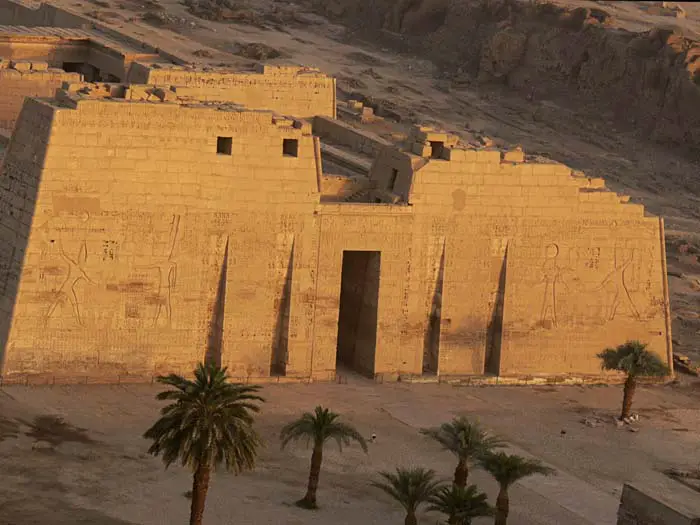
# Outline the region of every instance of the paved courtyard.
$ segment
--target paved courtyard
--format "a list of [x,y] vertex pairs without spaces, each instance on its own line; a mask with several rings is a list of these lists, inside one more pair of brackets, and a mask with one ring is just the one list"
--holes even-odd
[[[267,400],[258,423],[267,443],[256,471],[237,477],[224,473],[214,476],[205,516],[206,525],[242,524],[375,524],[402,523],[403,515],[387,497],[369,485],[377,471],[401,465],[418,465],[434,468],[447,480],[455,467],[452,457],[418,432],[419,427],[439,424],[459,414],[477,418],[487,427],[505,437],[516,453],[538,457],[558,471],[552,478],[532,477],[513,487],[511,525],[563,524],[572,525],[614,525],[622,482],[670,483],[660,471],[668,467],[695,465],[700,451],[700,390],[690,384],[639,389],[636,407],[641,416],[638,433],[611,423],[621,398],[621,387],[456,387],[445,385],[376,384],[357,378],[348,384],[274,385],[262,389]],[[154,398],[158,386],[101,386],[5,387],[0,393],[0,513],[4,525],[46,524],[161,525],[186,522],[190,502],[184,495],[191,487],[191,475],[178,465],[165,472],[160,461],[145,454],[149,443],[139,437],[157,416],[159,404]],[[366,435],[378,435],[367,456],[353,446],[340,455],[334,447],[327,447],[319,494],[320,511],[302,511],[291,504],[304,493],[310,452],[300,445],[281,452],[277,435],[283,425],[304,410],[312,409],[319,402],[343,414]],[[485,473],[476,470],[470,477],[495,501],[496,485]],[[434,525],[440,516],[426,513],[420,523]],[[50,423],[56,415],[70,425],[64,429]],[[591,427],[580,422],[586,417],[601,424]],[[46,440],[58,443],[53,451],[45,446]]]

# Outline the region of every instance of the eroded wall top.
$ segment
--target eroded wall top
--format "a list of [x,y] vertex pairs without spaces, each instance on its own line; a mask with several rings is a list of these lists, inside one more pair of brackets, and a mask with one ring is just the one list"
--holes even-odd
[[245,72],[167,65],[134,63],[129,72],[127,81],[134,84],[169,85],[177,86],[179,97],[190,97],[194,100],[203,100],[215,102],[234,102],[250,108],[271,110],[301,118],[308,118],[318,115],[336,117],[336,86],[335,79],[322,73],[316,69],[294,66],[278,66],[264,65],[253,71]]

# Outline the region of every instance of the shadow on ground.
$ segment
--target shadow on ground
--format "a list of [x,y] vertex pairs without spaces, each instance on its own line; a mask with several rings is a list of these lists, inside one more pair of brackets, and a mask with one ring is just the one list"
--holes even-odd
[[65,442],[74,442],[86,444],[96,443],[88,436],[86,429],[73,426],[59,417],[48,415],[42,415],[34,418],[33,423],[24,423],[32,429],[26,435],[40,441],[44,441],[49,443],[55,447]]
[[13,419],[0,416],[0,442],[10,438],[17,438],[19,431],[19,423]]
[[[139,525],[137,524],[108,516],[98,511],[73,506],[63,500],[50,498],[38,500],[34,498],[24,498],[0,505],[3,525],[44,525],[48,524],[55,525]],[[34,508],[31,512],[27,512],[28,507]]]

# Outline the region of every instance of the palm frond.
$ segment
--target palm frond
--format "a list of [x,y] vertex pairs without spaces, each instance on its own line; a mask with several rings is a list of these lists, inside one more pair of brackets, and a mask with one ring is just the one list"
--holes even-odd
[[156,399],[172,401],[161,409],[161,417],[144,433],[144,437],[153,441],[147,452],[161,457],[167,467],[176,462],[194,469],[203,464],[213,467],[223,464],[227,469],[236,473],[253,467],[258,449],[263,443],[253,426],[255,413],[259,412],[263,398],[257,394],[260,386],[229,383],[226,369],[210,364],[205,365],[200,363],[194,371],[194,380],[189,380],[174,374],[159,377],[158,382],[175,388],[158,393]]
[[605,370],[615,370],[623,372],[631,376],[650,376],[662,377],[670,373],[669,368],[656,353],[647,350],[647,345],[635,340],[636,341],[629,341],[613,349],[609,348],[596,355],[601,361],[601,367]]
[[539,460],[527,459],[520,456],[507,454],[503,452],[490,452],[482,456],[480,460],[480,465],[484,470],[488,471],[501,486],[506,488],[522,478],[537,474],[544,475],[556,474],[554,470],[542,464]]
[[442,486],[441,482],[435,480],[435,470],[427,469],[420,467],[415,467],[411,468],[397,468],[395,473],[382,471],[378,474],[384,479],[380,481],[371,482],[371,485],[383,491],[395,500],[408,512],[415,512],[419,506],[430,501],[430,500]]
[[329,440],[335,440],[342,452],[343,445],[348,445],[353,441],[358,443],[364,452],[368,451],[366,440],[352,425],[339,421],[340,416],[326,408],[318,405],[313,412],[304,412],[300,418],[285,425],[280,433],[281,446],[283,448],[293,441],[303,440],[307,443],[322,444]]
[[476,485],[469,485],[463,488],[455,486],[443,487],[429,500],[430,506],[428,510],[442,513],[457,520],[456,525],[469,524],[473,518],[493,515],[495,509],[488,504],[486,493],[479,492]]
[[444,423],[439,427],[422,429],[421,433],[437,441],[445,449],[464,461],[474,461],[487,452],[505,446],[505,442],[500,437],[488,434],[477,421],[470,421],[464,417],[456,417],[449,423]]

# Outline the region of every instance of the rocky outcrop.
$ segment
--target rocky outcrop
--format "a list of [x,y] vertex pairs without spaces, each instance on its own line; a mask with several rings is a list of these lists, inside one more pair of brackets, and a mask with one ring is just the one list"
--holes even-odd
[[602,9],[565,9],[549,4],[523,2],[509,0],[308,0],[317,12],[362,32],[364,36],[411,51],[432,60],[450,75],[469,75],[483,83],[502,83],[514,89],[537,93],[541,97],[565,93],[568,98],[596,111],[609,113],[617,121],[637,130],[654,140],[700,150],[700,43],[693,41],[670,29],[657,29],[644,33],[635,33],[615,28],[615,21]]

